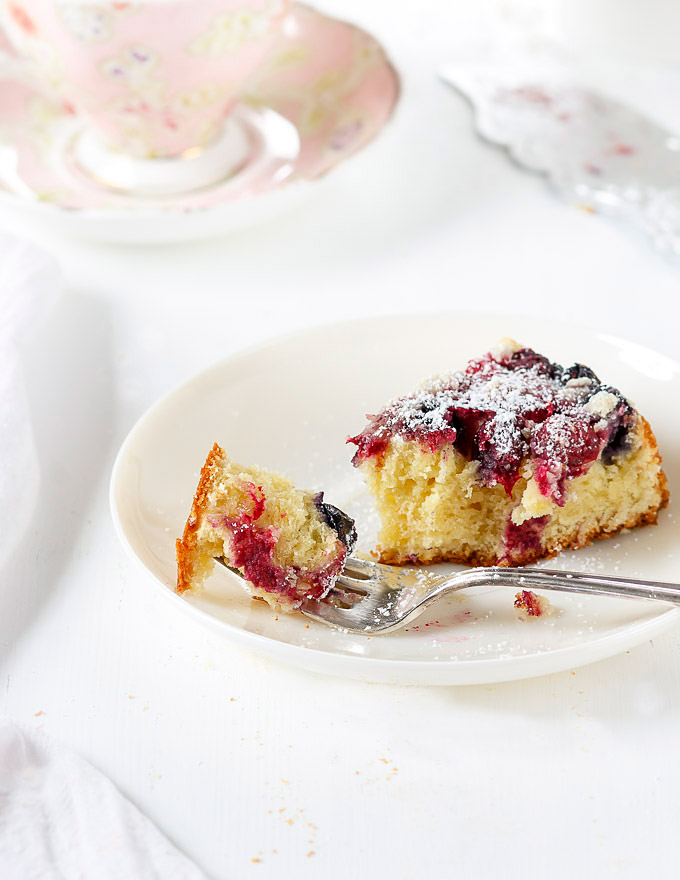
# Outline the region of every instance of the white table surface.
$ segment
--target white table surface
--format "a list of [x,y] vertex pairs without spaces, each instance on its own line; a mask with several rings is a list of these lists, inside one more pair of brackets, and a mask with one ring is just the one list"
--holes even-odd
[[[36,234],[64,267],[69,288],[26,367],[45,481],[31,534],[2,573],[0,629],[1,710],[48,732],[95,764],[212,878],[618,877],[677,878],[680,775],[680,628],[617,658],[551,677],[490,687],[414,688],[360,684],[287,669],[212,638],[172,607],[124,554],[113,533],[106,496],[116,449],[134,422],[163,392],[219,357],[295,328],[354,316],[425,310],[502,310],[576,320],[677,355],[680,265],[660,257],[629,229],[562,205],[541,180],[521,173],[499,152],[475,140],[466,103],[434,80],[435,64],[446,59],[449,41],[472,16],[463,3],[411,2],[395,17],[391,3],[348,0],[322,4],[382,35],[405,79],[401,108],[384,136],[346,168],[316,199],[264,227],[223,240],[170,248],[89,246]],[[648,100],[670,123],[678,107],[653,90]]]

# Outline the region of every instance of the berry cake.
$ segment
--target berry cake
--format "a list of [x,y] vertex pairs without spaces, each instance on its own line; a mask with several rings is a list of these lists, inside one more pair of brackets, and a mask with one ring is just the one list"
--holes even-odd
[[469,363],[465,370],[431,380],[414,393],[396,400],[370,419],[363,432],[347,440],[358,447],[352,462],[363,470],[376,501],[381,520],[380,561],[397,564],[449,561],[474,565],[523,565],[628,528],[656,522],[658,510],[668,503],[667,485],[655,439],[649,424],[616,389],[602,384],[592,370],[579,363],[565,369],[532,350],[506,339],[484,356]]
[[240,570],[251,595],[265,600],[277,610],[293,611],[307,598],[321,599],[332,587],[356,541],[354,523],[346,514],[323,500],[323,493],[314,494],[296,489],[290,481],[279,475],[256,467],[244,467],[231,461],[216,443],[205,461],[182,538],[176,541],[178,570],[177,591],[197,590],[212,570],[215,557],[222,557],[231,566]]

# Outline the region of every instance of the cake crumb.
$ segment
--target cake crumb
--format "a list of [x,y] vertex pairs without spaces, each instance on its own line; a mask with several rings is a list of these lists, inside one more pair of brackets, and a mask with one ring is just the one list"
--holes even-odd
[[515,595],[514,607],[519,610],[519,616],[524,619],[531,617],[538,617],[547,615],[553,610],[548,599],[533,592],[533,591],[523,590]]
[[603,417],[607,416],[615,409],[619,402],[617,397],[613,394],[607,391],[602,390],[593,395],[586,403],[584,408],[590,413]]

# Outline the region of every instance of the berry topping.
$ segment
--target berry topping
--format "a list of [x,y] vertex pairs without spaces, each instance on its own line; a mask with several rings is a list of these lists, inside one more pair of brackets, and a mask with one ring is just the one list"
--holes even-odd
[[510,495],[526,459],[533,459],[534,472],[541,492],[563,505],[566,481],[585,472],[591,462],[603,453],[606,462],[626,449],[626,437],[635,420],[633,409],[617,390],[601,384],[592,369],[579,363],[565,369],[529,348],[522,348],[505,339],[489,355],[470,361],[464,371],[437,378],[415,393],[392,402],[381,413],[370,417],[364,432],[348,439],[358,447],[353,460],[355,465],[375,456],[379,461],[395,438],[419,442],[424,449],[432,452],[453,445],[465,458],[479,462],[479,478],[487,487],[500,483]]
[[[521,419],[517,415],[511,414],[506,424],[502,424],[503,414],[497,414],[483,423],[476,435],[477,455],[480,465],[480,471],[483,481],[488,484],[501,482],[509,496],[519,476],[519,468],[529,450],[529,446],[522,433]],[[507,442],[503,445],[498,442],[499,438],[505,438]]]
[[566,385],[570,380],[586,378],[590,380],[593,384],[597,385],[599,384],[599,380],[595,373],[588,367],[582,364],[577,363],[565,369],[563,369],[560,376],[562,383]]
[[343,543],[347,549],[348,554],[352,552],[357,540],[357,535],[354,520],[341,510],[333,505],[323,501],[324,493],[320,491],[313,499],[316,506],[322,519],[327,526],[336,532],[339,541]]
[[512,354],[509,359],[503,363],[509,370],[534,370],[537,375],[542,375],[547,377],[554,378],[559,374],[561,368],[557,365],[552,363],[544,356],[537,353],[531,349],[522,348]]
[[530,448],[536,462],[534,469],[534,476],[543,495],[551,496],[559,506],[564,505],[565,485],[566,481],[585,472],[587,465],[598,457],[603,445],[603,439],[593,426],[591,421],[561,412],[550,417],[538,426],[532,434]]

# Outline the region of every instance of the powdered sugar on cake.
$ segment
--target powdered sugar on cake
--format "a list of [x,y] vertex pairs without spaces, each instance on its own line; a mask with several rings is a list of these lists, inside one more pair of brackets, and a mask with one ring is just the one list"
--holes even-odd
[[465,370],[430,380],[413,394],[393,401],[378,415],[369,417],[369,424],[362,433],[350,439],[358,447],[353,463],[384,454],[393,436],[416,441],[432,452],[451,444],[467,458],[479,462],[479,479],[486,487],[502,483],[509,495],[519,477],[522,465],[529,457],[533,462],[534,475],[543,494],[563,504],[565,480],[585,472],[591,462],[608,450],[613,456],[624,449],[626,436],[635,421],[634,410],[617,390],[603,385],[589,368],[578,364],[566,369],[528,348],[522,348],[510,340],[503,340],[489,354],[469,362]]

